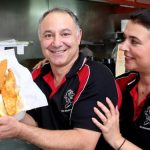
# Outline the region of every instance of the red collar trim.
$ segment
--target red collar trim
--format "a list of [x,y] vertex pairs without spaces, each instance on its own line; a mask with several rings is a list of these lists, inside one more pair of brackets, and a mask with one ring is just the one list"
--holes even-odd
[[55,87],[54,82],[54,77],[52,73],[53,72],[50,72],[43,77],[44,81],[48,84],[52,91],[50,95],[51,98],[58,90],[66,80],[65,76],[64,78],[61,82],[59,86]]
[[138,102],[138,91],[137,93],[138,82],[130,92],[131,95],[133,100],[134,110],[134,116],[133,120],[135,121],[139,116],[142,110],[146,100],[146,96],[140,103],[139,105]]

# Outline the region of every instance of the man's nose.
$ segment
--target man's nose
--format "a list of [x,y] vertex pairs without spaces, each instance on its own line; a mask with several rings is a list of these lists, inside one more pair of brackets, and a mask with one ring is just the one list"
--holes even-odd
[[58,47],[61,45],[61,37],[58,35],[56,35],[53,39],[52,44],[53,46]]

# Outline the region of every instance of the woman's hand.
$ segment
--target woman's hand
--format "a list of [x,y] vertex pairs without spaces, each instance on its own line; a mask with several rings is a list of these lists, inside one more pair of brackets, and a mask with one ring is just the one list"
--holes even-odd
[[93,123],[100,129],[101,129],[103,135],[105,139],[110,145],[114,147],[114,148],[119,146],[120,144],[124,139],[121,135],[119,125],[119,112],[117,107],[115,108],[113,104],[109,98],[106,98],[106,101],[109,107],[110,108],[108,108],[102,103],[98,101],[97,104],[98,108],[94,107],[94,111],[101,120],[102,122],[101,124],[96,118],[92,118]]
[[142,149],[138,147],[129,141],[122,137],[121,132],[120,134],[119,121],[119,112],[117,107],[115,108],[113,104],[109,98],[106,98],[106,102],[107,102],[109,108],[108,108],[102,103],[98,101],[97,103],[98,107],[99,108],[94,107],[94,111],[101,120],[102,122],[101,124],[96,118],[92,118],[93,123],[100,129],[101,129],[103,135],[105,139],[114,149],[119,150],[119,149],[126,150],[142,150]]
[[42,60],[37,63],[33,68],[33,70],[37,69],[43,66],[44,66],[44,65],[49,63],[49,60],[45,58],[45,59]]

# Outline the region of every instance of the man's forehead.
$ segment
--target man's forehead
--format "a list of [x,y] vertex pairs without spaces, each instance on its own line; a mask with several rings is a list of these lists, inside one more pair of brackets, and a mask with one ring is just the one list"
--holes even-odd
[[[47,19],[52,19],[53,18],[53,19],[57,19],[58,18],[59,20],[63,20],[64,19],[64,20],[72,20],[73,21],[73,18],[67,13],[66,12],[52,12],[48,14],[47,16],[45,16],[45,18],[43,19],[43,21]],[[54,17],[54,18],[53,17]]]
[[47,27],[47,28],[56,29],[58,28],[61,29],[59,28],[68,29],[66,28],[71,29],[69,28],[75,29],[76,27],[76,25],[74,21],[70,15],[66,13],[55,13],[57,12],[53,13],[55,12],[51,13],[44,18],[40,25],[40,28]]

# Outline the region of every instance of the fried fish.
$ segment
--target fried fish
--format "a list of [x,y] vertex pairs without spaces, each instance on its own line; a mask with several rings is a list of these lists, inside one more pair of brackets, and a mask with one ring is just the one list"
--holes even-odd
[[1,90],[1,89],[5,79],[5,75],[7,68],[7,60],[5,59],[1,61],[0,62],[0,92]]
[[18,103],[19,97],[19,93],[17,89],[16,91],[16,82],[15,77],[12,70],[10,69],[8,69],[8,73],[5,76],[5,80],[1,89],[1,92],[4,104],[7,114],[11,116],[16,114],[17,110]]

